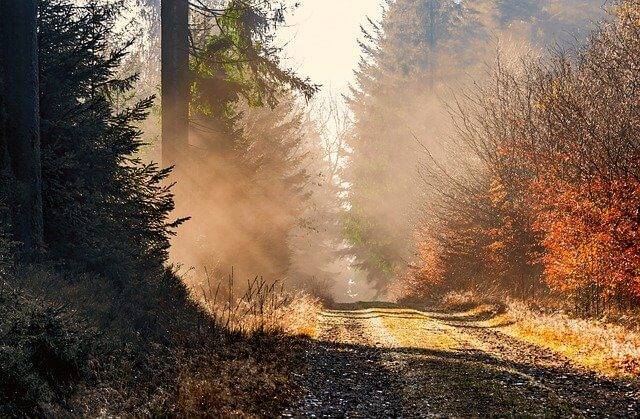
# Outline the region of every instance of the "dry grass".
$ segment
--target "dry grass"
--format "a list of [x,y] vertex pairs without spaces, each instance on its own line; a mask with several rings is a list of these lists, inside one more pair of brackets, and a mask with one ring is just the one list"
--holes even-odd
[[224,326],[226,330],[246,336],[251,336],[255,334],[281,334],[298,337],[315,337],[317,318],[321,306],[317,300],[304,293],[297,292],[295,293],[276,293],[266,300],[246,299],[242,298],[226,302],[206,302],[205,306],[218,323]]
[[442,309],[449,311],[464,311],[465,316],[477,317],[479,325],[495,328],[514,338],[547,348],[568,358],[576,364],[606,376],[627,378],[640,377],[640,332],[629,325],[618,324],[597,320],[572,317],[558,310],[546,312],[533,308],[527,303],[507,298],[502,298],[506,303],[496,303],[497,298],[483,298],[472,292],[454,292],[442,297]]
[[[291,372],[299,369],[299,351],[297,341],[269,336],[263,336],[228,344],[224,349],[200,354],[197,359],[190,358],[188,364],[182,366],[178,376],[176,404],[180,416],[193,417],[217,416],[228,417],[270,417],[278,415],[297,393],[297,387],[292,379]],[[161,416],[172,410],[162,406],[156,412]]]
[[[235,278],[231,275],[224,280],[217,281],[214,286],[210,280],[199,292],[200,301],[217,326],[213,331],[225,331],[226,344],[212,352],[200,354],[197,360],[188,359],[178,377],[177,411],[187,416],[207,416],[213,414],[228,417],[267,417],[275,415],[296,397],[297,388],[292,379],[293,373],[301,368],[302,362],[298,359],[301,353],[299,337],[315,337],[318,315],[321,309],[320,301],[300,292],[286,292],[278,281],[270,283],[259,277],[247,283],[243,291],[238,293]],[[229,336],[239,336],[237,340],[229,340]],[[164,407],[157,411],[161,414],[167,411]]]
[[499,298],[481,296],[477,293],[472,291],[465,291],[461,292],[450,292],[444,295],[438,305],[443,309],[449,311],[471,311],[480,312],[489,308],[489,307],[502,309],[503,304],[501,303]]
[[[178,411],[188,416],[217,415],[237,417],[258,416],[274,416],[296,396],[297,388],[292,379],[292,373],[301,368],[299,338],[315,336],[318,315],[321,309],[320,301],[302,292],[287,292],[279,281],[269,282],[258,276],[244,284],[238,284],[232,272],[228,277],[214,282],[207,278],[206,285],[201,287],[196,296],[217,326],[213,331],[224,332],[227,343],[213,353],[200,355],[200,360],[189,362],[180,373],[177,398]],[[229,336],[238,336],[237,340],[229,340]]]
[[282,334],[298,337],[314,337],[316,332],[318,315],[322,306],[320,300],[302,292],[295,292],[285,291],[282,282],[278,281],[269,282],[258,276],[247,282],[242,291],[238,291],[239,287],[232,272],[226,279],[220,279],[214,282],[207,276],[204,284],[199,289],[196,295],[213,318],[215,322],[227,331],[245,336],[251,336],[255,334]]
[[526,341],[546,347],[567,357],[582,366],[608,376],[635,377],[640,377],[640,333],[624,326],[601,321],[573,318],[561,313],[546,314],[535,311],[522,302],[509,301],[507,315],[515,323],[503,328],[506,333]]
[[[0,290],[0,415],[65,417],[70,416],[91,416],[275,417],[298,395],[293,375],[302,369],[300,335],[313,336],[320,304],[306,295],[283,292],[277,285],[256,282],[253,291],[235,296],[221,292],[217,302],[204,307],[171,271],[151,273],[149,278],[133,278],[130,285],[120,292],[105,286],[106,280],[97,276],[60,273],[46,267],[20,267],[15,277],[7,278]],[[56,361],[56,365],[42,364],[41,359]]]
[[283,312],[280,318],[280,326],[285,333],[291,335],[312,338],[317,337],[318,325],[318,316],[322,308],[320,301],[316,298],[303,293],[297,293],[286,307],[283,308]]

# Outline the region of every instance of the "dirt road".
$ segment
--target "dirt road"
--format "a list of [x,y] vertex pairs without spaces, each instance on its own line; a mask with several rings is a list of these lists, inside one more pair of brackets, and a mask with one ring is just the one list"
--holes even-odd
[[473,318],[458,314],[431,313],[381,304],[370,304],[325,311],[321,314],[318,339],[309,343],[306,351],[307,373],[299,378],[304,389],[304,397],[284,416],[305,417],[466,417],[470,416],[635,417],[640,416],[640,389],[637,384],[605,379],[574,366],[566,359],[545,349],[512,339],[493,329],[480,326]]

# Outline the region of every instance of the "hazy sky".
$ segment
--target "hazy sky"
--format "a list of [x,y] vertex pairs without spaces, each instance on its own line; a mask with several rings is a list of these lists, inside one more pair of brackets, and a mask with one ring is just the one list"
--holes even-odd
[[302,75],[309,76],[314,83],[322,84],[325,94],[329,88],[335,93],[342,92],[353,78],[353,71],[357,65],[360,53],[357,41],[360,36],[360,24],[366,24],[368,17],[377,22],[382,14],[381,0],[301,0],[301,5],[288,20],[286,28],[280,30],[280,42],[287,42],[285,53],[289,58],[286,63]]

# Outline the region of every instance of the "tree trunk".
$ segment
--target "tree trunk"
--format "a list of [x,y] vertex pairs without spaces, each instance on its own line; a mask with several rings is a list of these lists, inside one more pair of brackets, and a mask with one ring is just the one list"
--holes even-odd
[[16,240],[22,243],[25,251],[30,252],[37,250],[41,246],[43,225],[42,212],[42,194],[39,117],[38,54],[37,35],[37,0],[0,0],[0,50],[2,65],[5,105],[4,137],[6,142],[7,166],[4,171],[11,179],[14,187],[8,198],[11,212],[11,223]]
[[164,168],[180,164],[180,156],[184,156],[188,147],[189,123],[188,119],[189,95],[189,29],[188,25],[189,9],[188,0],[162,0],[161,7],[161,40],[162,116],[162,160]]

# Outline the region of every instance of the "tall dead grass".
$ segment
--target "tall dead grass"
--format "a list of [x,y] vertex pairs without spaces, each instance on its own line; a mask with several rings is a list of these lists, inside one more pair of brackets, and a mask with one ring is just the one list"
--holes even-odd
[[107,279],[95,275],[60,272],[48,266],[11,266],[12,275],[0,276],[0,416],[33,416],[37,417],[98,416],[275,417],[296,397],[297,388],[292,376],[304,367],[300,361],[302,340],[294,336],[313,335],[319,302],[305,295],[285,292],[279,283],[273,284],[258,278],[241,293],[227,292],[228,277],[219,287],[217,297],[213,298],[217,283],[207,292],[208,305],[188,290],[178,275],[169,270],[148,273],[149,277],[135,277],[122,289],[105,286]]
[[238,282],[233,271],[224,278],[213,280],[205,269],[205,281],[196,291],[207,311],[211,314],[215,323],[223,330],[245,336],[251,336],[257,334],[285,334],[293,336],[302,336],[313,337],[315,333],[317,317],[321,307],[320,300],[303,292],[285,291],[284,281],[280,280],[268,281],[258,275],[244,284]]

